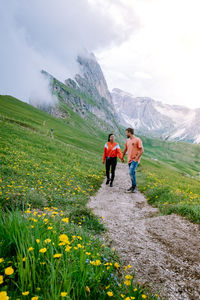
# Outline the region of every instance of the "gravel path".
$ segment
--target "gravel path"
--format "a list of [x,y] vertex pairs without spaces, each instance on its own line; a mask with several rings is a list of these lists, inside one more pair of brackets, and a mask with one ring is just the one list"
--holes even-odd
[[89,205],[98,216],[103,216],[105,224],[108,229],[109,238],[112,240],[112,247],[115,247],[124,263],[129,263],[135,268],[138,281],[149,287],[153,292],[158,293],[163,297],[171,300],[200,299],[200,225],[193,224],[181,217],[174,214],[167,216],[163,216],[159,215],[159,211],[148,204],[144,196],[139,192],[132,194],[125,191],[130,186],[130,182],[127,165],[117,164],[116,176],[113,187],[106,186],[104,182],[95,197],[92,197]]

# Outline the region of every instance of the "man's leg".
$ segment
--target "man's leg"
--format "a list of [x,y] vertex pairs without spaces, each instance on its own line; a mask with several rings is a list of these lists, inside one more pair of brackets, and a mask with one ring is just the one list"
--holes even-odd
[[133,191],[135,189],[137,184],[136,183],[136,174],[135,172],[138,165],[138,163],[134,161],[132,161],[130,165],[129,163],[129,172],[131,179],[132,183],[132,187]]
[[113,157],[115,158],[112,158],[111,163],[111,179],[110,186],[113,186],[113,182],[115,177],[115,171],[117,163],[117,158]]
[[107,179],[106,184],[108,184],[110,180],[110,158],[106,158],[106,173]]

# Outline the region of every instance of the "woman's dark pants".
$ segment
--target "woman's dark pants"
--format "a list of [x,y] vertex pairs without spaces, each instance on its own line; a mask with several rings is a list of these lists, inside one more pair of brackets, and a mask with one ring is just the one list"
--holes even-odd
[[109,179],[110,181],[110,169],[111,167],[111,182],[113,182],[115,175],[115,171],[117,163],[117,157],[106,157],[106,173],[107,179]]

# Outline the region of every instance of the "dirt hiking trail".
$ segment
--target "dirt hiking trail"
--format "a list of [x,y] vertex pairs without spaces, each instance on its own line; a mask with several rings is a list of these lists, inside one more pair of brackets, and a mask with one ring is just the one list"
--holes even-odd
[[144,196],[139,191],[136,194],[125,192],[130,186],[130,180],[128,172],[128,165],[118,164],[116,170],[116,175],[113,187],[107,186],[103,182],[102,186],[95,196],[91,198],[89,205],[97,216],[104,217],[104,223],[108,230],[108,236],[112,243],[112,247],[116,248],[123,262],[131,264],[136,271],[137,280],[151,289],[151,291],[157,293],[165,299],[181,300],[190,299],[200,299],[200,225],[193,224],[181,217],[174,214],[167,216],[161,216],[157,208],[154,208],[148,204]]

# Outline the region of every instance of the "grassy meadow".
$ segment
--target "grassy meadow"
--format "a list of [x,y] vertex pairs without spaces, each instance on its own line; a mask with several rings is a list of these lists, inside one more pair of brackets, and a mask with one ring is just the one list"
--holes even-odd
[[[102,163],[103,148],[107,135],[90,123],[82,119],[68,108],[68,118],[63,120],[55,118],[29,105],[9,96],[0,96],[0,205],[1,209],[0,216],[0,299],[29,299],[33,300],[42,299],[127,299],[159,299],[158,295],[152,296],[134,280],[134,266],[124,266],[120,261],[115,250],[108,247],[103,242],[101,234],[105,229],[100,219],[95,216],[86,206],[89,197],[95,193],[101,185],[104,175],[104,167]],[[54,139],[49,132],[53,128]]]
[[200,178],[199,174],[200,170],[200,145],[194,145],[182,142],[166,142],[154,139],[153,140],[142,136],[145,152],[137,171],[139,190],[145,194],[150,204],[159,208],[162,214],[166,214],[177,213],[196,223],[200,223]]

